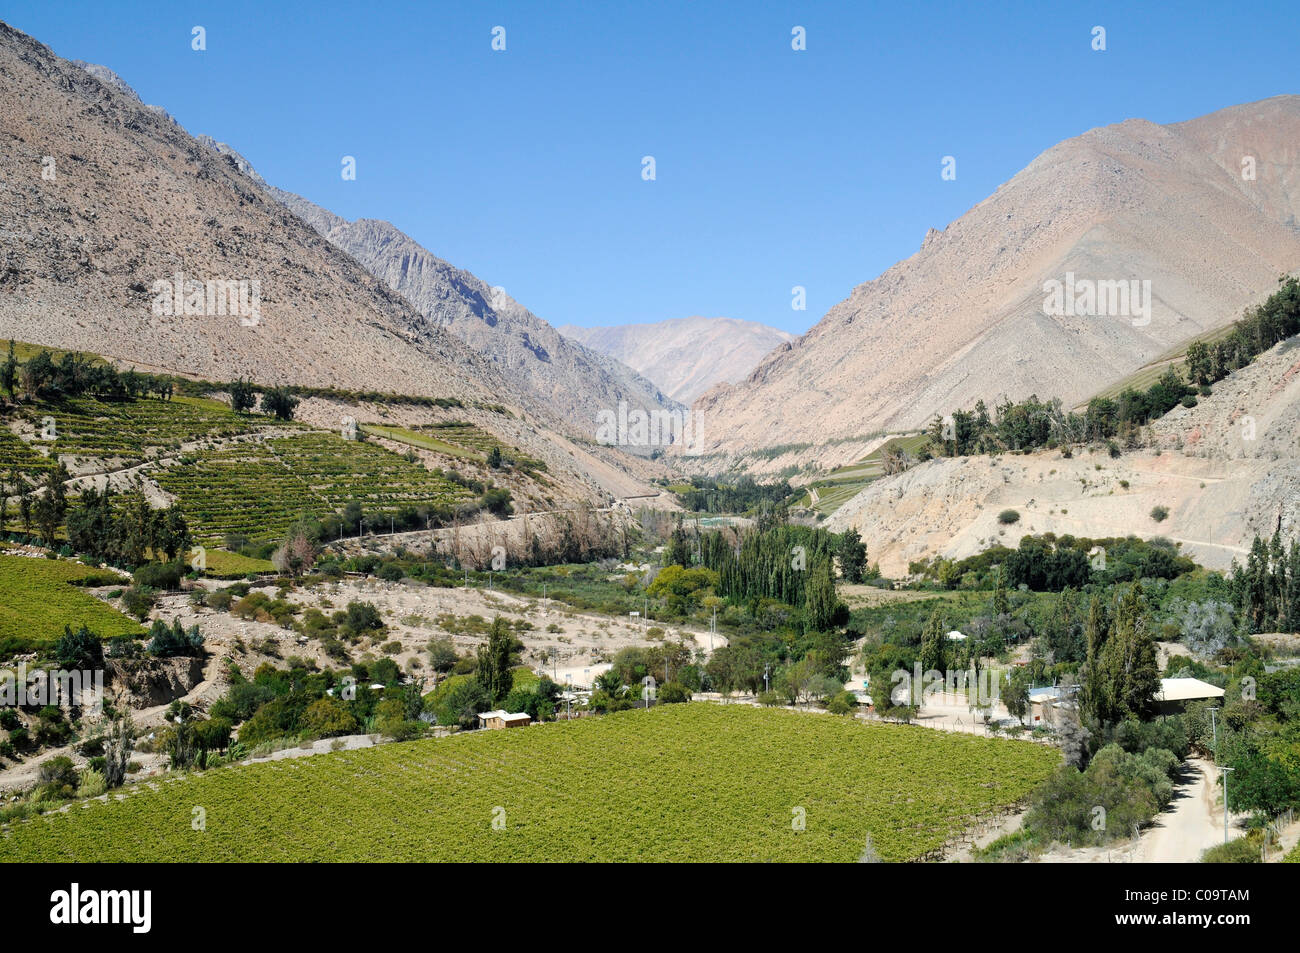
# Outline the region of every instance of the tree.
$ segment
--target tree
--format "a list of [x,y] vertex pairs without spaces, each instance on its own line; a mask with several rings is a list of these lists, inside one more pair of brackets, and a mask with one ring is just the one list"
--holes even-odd
[[477,678],[494,703],[499,702],[508,694],[512,686],[511,655],[515,643],[504,619],[498,616],[494,618],[487,642],[477,649]]
[[460,658],[450,638],[444,638],[430,640],[427,647],[429,655],[430,667],[436,672],[443,674],[451,670]]
[[256,392],[254,386],[247,380],[240,378],[230,383],[229,388],[232,409],[238,413],[246,413],[254,407],[256,400]]
[[846,581],[850,583],[858,583],[862,581],[867,559],[866,549],[857,530],[853,528],[849,528],[840,535],[837,555],[839,559],[841,573]]
[[295,409],[299,403],[298,398],[292,395],[287,387],[274,387],[263,392],[261,400],[261,409],[263,413],[274,416],[278,419],[288,421],[293,419]]
[[54,644],[54,657],[61,667],[68,670],[92,670],[103,667],[102,641],[83,624],[75,632],[66,624],[64,633]]
[[15,390],[18,380],[18,363],[15,356],[15,340],[9,339],[7,358],[0,368],[0,386],[5,392],[10,401],[15,400]]
[[945,626],[940,611],[936,608],[929,618],[922,633],[920,649],[920,665],[923,672],[937,671],[944,672],[946,667],[946,637]]
[[1008,712],[1019,721],[1023,721],[1024,717],[1029,711],[1029,690],[1031,679],[1029,670],[1024,667],[1016,667],[1011,674],[1010,681],[1002,690],[1002,700]]
[[57,529],[63,522],[67,509],[65,482],[70,477],[65,464],[59,463],[57,467],[47,472],[43,494],[35,499],[32,509],[33,516],[46,546],[53,548]]
[[499,446],[493,445],[490,450],[487,456],[487,462],[489,467],[493,469],[499,469],[502,465],[503,460],[501,450]]
[[827,557],[814,562],[809,571],[806,606],[808,628],[814,631],[823,631],[830,628],[834,623],[836,608],[834,581],[830,558]]

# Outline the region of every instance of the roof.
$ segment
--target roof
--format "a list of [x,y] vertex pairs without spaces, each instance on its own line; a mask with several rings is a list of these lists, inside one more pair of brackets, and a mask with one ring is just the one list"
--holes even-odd
[[1035,702],[1051,699],[1059,698],[1062,693],[1059,686],[1047,686],[1043,687],[1032,687],[1028,689],[1028,699]]
[[1155,701],[1178,701],[1217,698],[1224,697],[1225,690],[1197,678],[1168,678],[1160,680],[1160,690],[1155,697]]
[[532,718],[526,713],[509,713],[503,710],[491,710],[479,714],[478,717],[485,720],[497,718],[506,721],[517,721]]
[[957,630],[951,630],[946,635],[947,639],[955,641],[964,640],[967,638],[964,634]]

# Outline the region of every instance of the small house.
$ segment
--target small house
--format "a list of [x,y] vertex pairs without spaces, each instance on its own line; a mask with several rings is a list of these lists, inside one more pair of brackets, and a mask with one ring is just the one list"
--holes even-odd
[[492,710],[478,714],[480,727],[488,729],[498,729],[524,726],[531,723],[531,716],[526,713],[509,713],[502,710]]

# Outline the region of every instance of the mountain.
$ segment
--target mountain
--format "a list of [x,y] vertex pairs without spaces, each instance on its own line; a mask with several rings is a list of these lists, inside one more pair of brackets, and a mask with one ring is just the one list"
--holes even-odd
[[521,394],[488,361],[420,313],[356,262],[250,183],[231,160],[202,145],[161,110],[146,107],[111,71],[81,69],[20,32],[0,22],[0,162],[7,171],[0,188],[0,334],[60,348],[92,351],[135,364],[218,380],[247,375],[255,380],[521,403]]
[[567,325],[558,328],[561,334],[621,361],[656,383],[673,399],[688,404],[718,382],[733,383],[742,379],[776,346],[794,339],[792,334],[759,323],[730,318],[689,317],[652,323],[586,328]]
[[[802,338],[778,347],[744,381],[706,393],[693,407],[702,440],[694,449],[739,459],[752,450],[780,445],[821,444],[880,431],[922,427],[937,414],[1003,398],[1058,397],[1069,407],[1200,332],[1230,323],[1250,301],[1272,289],[1279,275],[1300,267],[1300,152],[1300,96],[1281,96],[1165,126],[1138,119],[1093,130],[1045,151],[1007,183],[941,232],[931,230],[917,253],[854,290]],[[1112,294],[1105,295],[1106,307],[1051,308],[1046,282],[1138,281],[1137,294],[1125,315],[1111,316]]]
[[[681,407],[647,379],[616,359],[568,338],[508,296],[501,288],[494,288],[471,273],[447,264],[387,221],[364,219],[350,222],[294,194],[263,184],[265,190],[415,307],[431,323],[457,337],[489,359],[529,397],[551,409],[578,433],[593,438],[600,410],[617,413],[620,403],[648,410],[681,411]],[[256,177],[242,156],[238,161]]]

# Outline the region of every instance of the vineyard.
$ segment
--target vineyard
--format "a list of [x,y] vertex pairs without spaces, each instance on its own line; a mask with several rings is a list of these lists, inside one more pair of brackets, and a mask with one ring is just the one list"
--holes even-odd
[[134,621],[75,585],[89,581],[102,585],[123,583],[121,578],[111,572],[93,569],[75,562],[0,555],[0,644],[6,652],[19,651],[51,642],[62,634],[65,626],[76,628],[83,624],[103,638],[124,634],[142,634],[142,628]]
[[53,466],[52,460],[43,456],[15,434],[8,427],[0,426],[0,474],[7,478],[15,468],[34,480],[40,477]]
[[358,501],[367,513],[386,512],[410,505],[452,504],[466,498],[466,491],[421,466],[378,446],[332,434],[316,433],[239,443],[181,458],[179,464],[160,470],[155,478],[161,487],[178,498],[197,538],[204,542],[223,539],[228,533],[241,533],[259,542],[280,537],[301,518],[318,518],[340,510],[350,501]]
[[167,401],[150,398],[106,402],[84,396],[53,403],[41,403],[25,411],[25,418],[42,433],[52,420],[56,440],[39,441],[56,453],[143,460],[150,448],[168,448],[199,439],[229,437],[271,424],[269,417],[238,415],[222,402],[201,398],[176,397]]
[[483,454],[448,442],[426,433],[420,433],[404,427],[386,425],[364,424],[360,429],[364,433],[388,439],[415,447],[432,451],[459,458],[473,460],[481,462],[484,458]]
[[214,770],[171,783],[137,785],[117,795],[7,826],[0,835],[0,862],[13,861],[798,861],[859,859],[868,836],[883,860],[901,861],[924,856],[983,814],[1022,799],[1052,771],[1060,755],[1043,746],[781,710],[693,703],[527,728],[484,732]]

